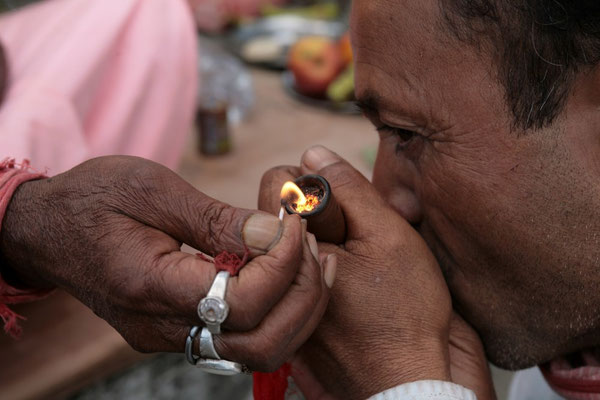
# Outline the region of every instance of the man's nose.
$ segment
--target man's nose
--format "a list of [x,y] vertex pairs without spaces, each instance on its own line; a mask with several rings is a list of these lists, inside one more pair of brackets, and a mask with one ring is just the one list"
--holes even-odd
[[373,183],[389,205],[413,225],[419,224],[422,220],[422,209],[420,201],[415,189],[415,174],[410,170],[410,166],[405,165],[399,168],[390,168],[391,164],[379,156],[375,165],[373,177]]
[[389,190],[384,196],[387,202],[404,218],[412,225],[418,225],[422,219],[422,210],[418,199],[414,192],[405,186],[398,186]]

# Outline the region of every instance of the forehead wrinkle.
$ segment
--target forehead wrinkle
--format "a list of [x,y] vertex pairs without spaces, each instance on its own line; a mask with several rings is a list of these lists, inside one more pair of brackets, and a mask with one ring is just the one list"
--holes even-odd
[[[382,28],[382,23],[385,25],[389,25],[393,20],[393,14],[389,13],[390,6],[382,3],[386,3],[386,0],[354,0],[352,7],[351,18],[350,22],[351,26],[357,23],[357,19],[361,17],[361,23],[373,24],[377,27]],[[373,30],[373,36],[379,36],[377,30]]]
[[390,105],[403,114],[398,116],[418,117],[419,124],[433,131],[445,129],[454,123],[451,110],[456,107],[447,102],[446,90],[449,83],[442,78],[447,67],[457,69],[461,63],[461,53],[451,49],[445,41],[440,41],[439,20],[441,13],[438,3],[434,0],[408,2],[360,0],[355,0],[357,6],[353,13],[352,25],[353,41],[355,48],[357,95],[364,89],[372,88],[378,92]]
[[[390,83],[399,84],[402,88],[403,96],[410,92],[416,97],[426,100],[423,91],[424,84],[421,80],[426,77],[422,70],[424,58],[430,58],[436,54],[430,54],[430,47],[422,47],[418,43],[431,43],[435,30],[431,18],[422,7],[416,6],[410,2],[403,2],[399,3],[395,0],[355,0],[352,16],[351,27],[353,43],[355,50],[357,67],[363,64],[378,69]],[[357,75],[361,72],[357,69]]]
[[392,70],[393,75],[384,68],[378,63],[370,61],[371,57],[367,57],[368,61],[356,60],[357,92],[357,98],[361,101],[366,98],[366,104],[377,105],[377,110],[380,116],[414,117],[420,119],[428,116],[423,113],[428,103],[421,85],[417,82],[412,82],[397,69]]

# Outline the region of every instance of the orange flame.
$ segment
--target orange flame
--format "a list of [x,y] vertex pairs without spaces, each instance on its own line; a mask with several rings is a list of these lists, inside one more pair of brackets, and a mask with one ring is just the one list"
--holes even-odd
[[305,194],[294,182],[288,181],[283,186],[281,192],[281,198],[289,203],[293,208],[296,212],[301,213],[313,211],[315,207],[319,205],[320,201],[318,197],[314,195],[310,194]]

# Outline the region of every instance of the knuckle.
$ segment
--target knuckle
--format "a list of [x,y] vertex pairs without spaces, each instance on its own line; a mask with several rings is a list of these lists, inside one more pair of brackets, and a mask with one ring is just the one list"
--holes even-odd
[[255,347],[251,355],[253,368],[260,371],[265,372],[273,372],[277,370],[283,362],[281,359],[281,353],[277,347],[278,346],[267,344],[263,344]]
[[266,307],[263,307],[254,301],[250,302],[247,300],[240,299],[240,301],[233,300],[235,301],[230,303],[243,305],[239,313],[235,314],[230,322],[230,324],[234,326],[236,330],[243,331],[250,331],[256,328],[262,320],[266,312]]
[[249,312],[244,312],[241,316],[239,320],[236,324],[236,327],[241,331],[250,331],[256,328],[259,324],[263,316],[258,314],[254,309]]
[[[315,303],[320,296],[322,291],[322,280],[320,270],[313,272],[304,272],[302,271],[298,274],[297,279],[298,286],[297,288],[304,296],[303,298],[310,304]],[[319,268],[317,265],[310,268]]]
[[134,304],[140,304],[144,299],[146,290],[143,279],[132,279],[124,277],[120,277],[123,279],[111,279],[110,288],[109,290],[110,296],[116,303],[122,306]]
[[278,195],[284,182],[293,179],[301,174],[299,168],[288,166],[281,166],[272,168],[263,174],[260,184],[259,198],[258,205],[261,210],[272,212],[276,212],[279,208],[279,197]]
[[280,173],[281,167],[273,167],[266,171],[263,175],[261,179],[260,186],[262,188],[271,186],[273,180],[277,179],[276,178]]
[[270,360],[264,364],[262,368],[262,371],[268,373],[272,373],[278,370],[278,368],[284,363],[279,361]]
[[240,358],[239,344],[237,345],[233,345],[221,335],[217,335],[213,337],[215,348],[217,352],[221,357],[225,359],[232,360],[248,364],[245,360]]
[[212,200],[201,208],[202,212],[198,215],[200,219],[199,223],[205,236],[205,241],[211,248],[216,249],[223,237],[226,229],[233,221],[235,213],[233,211],[232,207],[216,200]]
[[140,335],[139,329],[132,329],[126,328],[124,332],[121,332],[121,335],[131,348],[138,352],[146,354],[151,353],[156,351],[150,343],[146,341],[144,335]]
[[329,182],[337,188],[351,186],[356,186],[358,180],[363,180],[365,179],[363,175],[355,169],[349,166],[345,161],[339,161],[326,167],[321,173],[327,178]]
[[261,188],[263,185],[268,186],[275,181],[279,182],[282,178],[289,179],[289,177],[298,174],[297,168],[289,166],[278,166],[271,168],[264,173],[261,182]]

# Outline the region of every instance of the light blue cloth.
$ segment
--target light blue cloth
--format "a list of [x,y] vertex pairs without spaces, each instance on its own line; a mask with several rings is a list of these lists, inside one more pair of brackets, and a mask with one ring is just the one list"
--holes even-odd
[[549,386],[543,377],[538,367],[517,372],[512,380],[509,391],[508,400],[560,400],[564,398],[554,392]]

